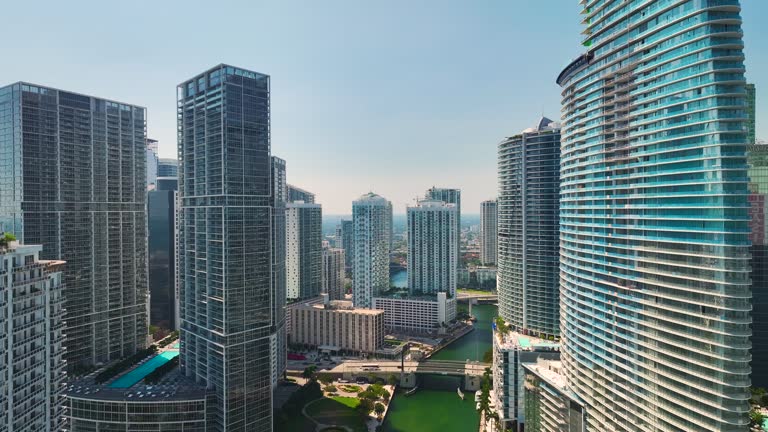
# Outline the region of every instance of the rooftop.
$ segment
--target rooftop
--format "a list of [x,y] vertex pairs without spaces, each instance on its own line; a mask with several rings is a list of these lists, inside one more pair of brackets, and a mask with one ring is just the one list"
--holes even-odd
[[523,366],[553,386],[563,391],[567,391],[567,381],[565,376],[562,372],[563,370],[561,361],[540,359],[535,363],[525,363]]
[[497,324],[493,322],[494,336],[497,340],[499,347],[503,349],[518,349],[526,351],[560,351],[560,343],[521,332],[511,330],[505,333],[497,331]]

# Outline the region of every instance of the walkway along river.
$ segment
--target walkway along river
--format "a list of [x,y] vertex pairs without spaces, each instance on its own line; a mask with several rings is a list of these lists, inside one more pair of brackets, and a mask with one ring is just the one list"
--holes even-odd
[[[405,397],[401,392],[394,398],[383,427],[383,432],[475,432],[479,423],[479,417],[475,409],[474,394],[467,393],[464,402],[458,397],[456,389],[460,384],[459,378],[437,376],[420,377],[420,386],[414,395]],[[492,343],[491,324],[497,313],[497,307],[492,305],[477,305],[472,308],[477,320],[474,331],[447,346],[433,356],[434,359],[449,360],[481,360],[484,352],[491,348]]]

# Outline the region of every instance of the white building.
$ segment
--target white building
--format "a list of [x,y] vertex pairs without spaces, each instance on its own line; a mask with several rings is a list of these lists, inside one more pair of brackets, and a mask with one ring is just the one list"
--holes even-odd
[[146,176],[147,190],[154,190],[156,185],[158,174],[159,157],[158,156],[158,142],[157,140],[146,138]]
[[372,299],[381,292],[387,290],[389,286],[389,270],[390,226],[391,204],[384,198],[371,192],[362,196],[353,203],[354,250],[353,299],[356,307],[369,308],[373,306]]
[[3,238],[0,249],[0,359],[0,432],[23,431],[62,431],[64,378],[63,341],[63,291],[61,267],[64,261],[39,261],[42,245],[20,245],[16,242],[6,242]]
[[442,324],[446,324],[455,319],[456,315],[456,299],[447,297],[446,292],[441,292],[434,296],[406,297],[389,296],[385,297],[374,297],[373,302],[373,309],[384,310],[384,325],[389,330],[401,331],[432,332],[438,331]]
[[458,227],[457,221],[458,213],[456,205],[435,200],[423,200],[417,202],[417,206],[408,206],[407,211],[408,252],[408,286],[411,294],[435,294],[439,292],[447,292],[450,297],[455,297],[457,272],[458,236],[456,231]]
[[323,262],[322,269],[322,285],[321,289],[323,293],[328,293],[330,300],[342,300],[344,293],[345,265],[345,253],[344,249],[324,247],[322,251],[322,258]]
[[322,282],[322,212],[320,204],[298,202],[286,203],[286,281],[287,299],[291,300],[314,297],[320,294]]
[[480,247],[480,257],[481,263],[485,265],[496,264],[497,260],[497,242],[498,232],[497,219],[498,213],[497,200],[489,200],[481,202]]

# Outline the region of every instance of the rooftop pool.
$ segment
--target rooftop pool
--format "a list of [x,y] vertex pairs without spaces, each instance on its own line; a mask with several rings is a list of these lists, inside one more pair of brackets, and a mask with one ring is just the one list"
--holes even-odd
[[167,363],[171,360],[179,355],[179,350],[168,350],[153,357],[134,369],[124,374],[107,386],[111,388],[128,388],[136,384],[159,367]]

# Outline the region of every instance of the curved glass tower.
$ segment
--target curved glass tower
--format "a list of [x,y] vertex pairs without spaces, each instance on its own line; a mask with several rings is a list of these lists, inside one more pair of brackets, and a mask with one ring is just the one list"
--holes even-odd
[[745,431],[748,423],[750,323],[749,213],[746,158],[744,61],[739,1],[735,0],[658,0],[654,1],[582,0],[587,52],[567,67],[557,79],[562,88],[563,128],[561,155],[561,322],[563,358],[569,386],[587,406],[589,430],[638,431]]

